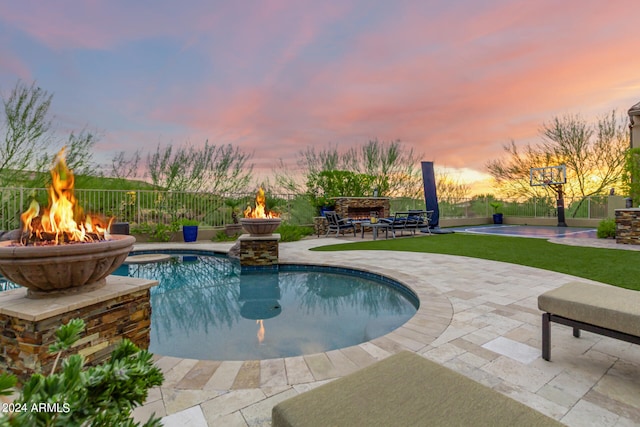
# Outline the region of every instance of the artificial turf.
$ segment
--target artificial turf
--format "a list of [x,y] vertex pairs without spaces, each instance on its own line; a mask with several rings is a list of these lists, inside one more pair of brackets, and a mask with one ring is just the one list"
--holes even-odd
[[544,239],[460,234],[448,234],[350,243],[317,247],[312,250],[321,251],[352,250],[390,250],[458,255],[505,262],[529,266],[564,273],[634,290],[640,290],[640,251],[633,251],[573,246],[551,243]]

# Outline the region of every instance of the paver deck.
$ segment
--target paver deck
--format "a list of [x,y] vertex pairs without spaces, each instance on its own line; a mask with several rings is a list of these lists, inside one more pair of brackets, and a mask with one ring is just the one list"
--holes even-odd
[[[354,267],[390,275],[412,288],[420,297],[421,305],[417,314],[406,324],[385,336],[355,346],[313,355],[258,361],[203,361],[157,356],[156,364],[162,368],[166,378],[162,387],[152,390],[144,406],[137,408],[135,414],[141,421],[153,412],[162,417],[164,426],[270,426],[271,407],[281,401],[373,363],[403,349],[414,351],[532,407],[570,426],[623,426],[640,425],[640,347],[585,332],[580,339],[573,338],[571,328],[553,324],[552,362],[541,359],[541,314],[537,307],[537,295],[576,279],[572,276],[518,265],[447,255],[385,251],[310,252],[309,247],[348,241],[344,238],[315,238],[298,242],[280,244],[280,261]],[[224,250],[230,246],[226,244],[199,243],[173,246]],[[580,238],[583,245],[593,240],[595,245],[611,247],[613,243]],[[154,248],[149,243],[135,248]]]

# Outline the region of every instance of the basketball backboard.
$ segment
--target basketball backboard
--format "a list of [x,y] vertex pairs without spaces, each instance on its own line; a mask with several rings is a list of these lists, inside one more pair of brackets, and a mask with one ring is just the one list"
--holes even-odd
[[562,185],[566,183],[566,165],[560,165],[558,166],[550,166],[530,169],[530,185],[533,186]]

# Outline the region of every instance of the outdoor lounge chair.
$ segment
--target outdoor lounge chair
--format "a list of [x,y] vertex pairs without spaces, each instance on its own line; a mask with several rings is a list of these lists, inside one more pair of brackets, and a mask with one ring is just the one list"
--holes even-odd
[[426,230],[425,232],[431,234],[429,227],[429,223],[434,211],[410,210],[412,211],[396,212],[392,218],[381,220],[388,223],[393,233],[393,237],[397,236],[395,231],[399,230],[402,236],[405,229],[415,235],[417,230]]
[[403,351],[350,374],[278,403],[272,409],[272,427],[379,426],[491,426],[520,427],[563,426],[563,424],[512,398],[413,352]]
[[324,213],[328,223],[328,226],[326,236],[328,236],[331,232],[335,231],[337,237],[339,233],[344,234],[345,230],[352,230],[355,238],[356,234],[356,227],[354,223],[349,219],[345,219],[341,218],[335,211],[328,211]]

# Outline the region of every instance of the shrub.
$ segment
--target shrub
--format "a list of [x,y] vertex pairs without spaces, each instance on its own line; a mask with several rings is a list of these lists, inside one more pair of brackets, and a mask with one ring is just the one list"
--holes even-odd
[[223,242],[236,241],[239,236],[238,234],[231,236],[227,235],[225,231],[218,231],[214,237],[213,236],[212,241],[217,242]]
[[312,235],[314,231],[313,227],[305,226],[300,226],[282,222],[275,232],[280,234],[282,242],[287,242],[298,241],[307,236]]
[[164,242],[168,242],[171,240],[173,233],[177,232],[180,228],[180,224],[174,221],[170,225],[166,225],[162,223],[154,224],[144,223],[131,227],[131,234],[149,234],[149,241]]
[[597,230],[597,238],[615,238],[616,234],[616,224],[614,219],[603,219],[599,224]]
[[[0,427],[24,426],[140,426],[130,418],[132,410],[146,401],[148,390],[152,387],[161,385],[164,379],[161,370],[153,365],[152,354],[145,350],[141,350],[130,341],[125,338],[113,352],[109,360],[97,366],[85,368],[83,356],[76,354],[70,356],[62,362],[62,370],[58,373],[54,373],[60,355],[77,341],[81,332],[86,328],[82,319],[72,319],[69,323],[60,327],[56,332],[57,341],[48,351],[57,355],[52,372],[49,376],[36,373],[25,383],[19,397],[11,404],[20,411],[0,414]],[[17,381],[15,376],[4,373],[0,375],[0,395],[10,395]],[[143,425],[148,427],[161,425],[159,420],[153,416]]]

